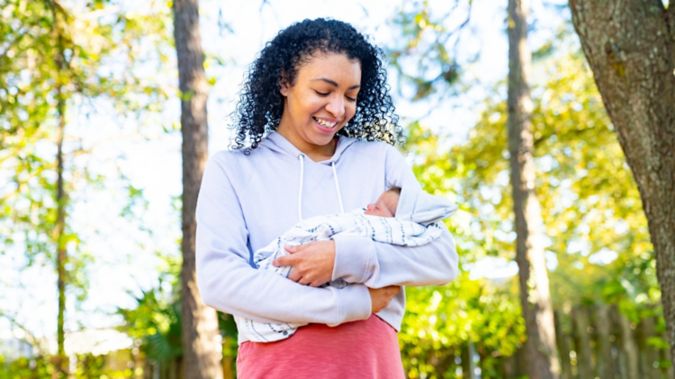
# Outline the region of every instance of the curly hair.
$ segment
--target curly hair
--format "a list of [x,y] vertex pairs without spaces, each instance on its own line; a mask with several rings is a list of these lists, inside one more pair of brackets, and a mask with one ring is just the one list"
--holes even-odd
[[368,42],[364,36],[348,23],[336,20],[319,18],[314,20],[307,19],[292,25],[280,31],[273,40],[267,43],[249,69],[235,113],[235,122],[233,126],[236,131],[233,145],[234,149],[255,149],[266,133],[277,128],[283,111],[284,99],[280,92],[282,80],[292,85],[295,81],[300,66],[308,61],[316,52],[345,54],[351,59],[357,59],[361,65],[361,87],[357,99],[355,115],[337,134],[359,139],[384,141],[394,145],[403,141],[402,133],[386,81],[386,70],[382,62],[382,51]]

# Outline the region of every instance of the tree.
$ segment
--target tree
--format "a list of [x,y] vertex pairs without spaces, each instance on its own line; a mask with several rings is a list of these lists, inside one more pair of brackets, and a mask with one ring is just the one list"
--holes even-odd
[[675,98],[675,3],[671,0],[667,8],[661,0],[640,1],[636,0],[601,2],[589,0],[570,0],[569,5],[572,12],[573,23],[588,61],[609,116],[616,129],[621,147],[637,183],[655,253],[658,280],[661,288],[661,297],[668,333],[671,361],[675,361],[675,238],[675,153],[675,113],[673,109]]
[[181,272],[182,288],[182,326],[185,378],[222,378],[220,343],[216,311],[203,303],[199,295],[195,275],[195,233],[196,229],[195,212],[200,183],[207,157],[208,141],[207,108],[208,86],[203,66],[204,59],[199,28],[198,0],[175,0],[173,4],[174,24],[174,35],[178,62],[181,109],[183,180],[182,209],[182,250],[183,260]]
[[71,299],[81,302],[86,296],[85,268],[92,256],[81,248],[79,236],[70,219],[77,187],[83,183],[95,185],[101,177],[76,159],[88,153],[70,127],[78,127],[77,123],[69,123],[74,115],[95,113],[97,105],[94,101],[105,97],[114,105],[124,105],[124,113],[145,109],[150,110],[163,93],[149,80],[139,80],[135,70],[137,45],[156,46],[147,44],[155,37],[162,36],[161,17],[145,18],[139,15],[127,16],[108,1],[100,0],[79,4],[54,0],[29,2],[17,0],[0,0],[0,7],[7,22],[0,24],[0,160],[0,174],[7,179],[0,192],[0,254],[16,249],[22,258],[21,269],[28,268],[35,262],[54,261],[57,306],[56,323],[57,354],[53,361],[56,375],[65,376],[68,362],[65,356],[65,334]]
[[52,20],[54,27],[53,32],[56,43],[54,61],[56,65],[57,79],[55,85],[57,128],[57,138],[56,169],[57,179],[55,195],[56,212],[55,233],[54,239],[56,247],[56,261],[58,306],[57,317],[57,367],[61,377],[66,377],[68,372],[67,365],[67,358],[65,354],[65,341],[64,320],[66,304],[66,288],[67,276],[66,271],[67,257],[66,234],[66,213],[67,197],[64,186],[64,153],[63,148],[66,129],[66,98],[64,92],[64,82],[62,78],[66,77],[66,63],[63,24],[64,14],[55,3],[51,3]]
[[535,192],[534,138],[531,114],[533,109],[528,80],[530,65],[530,54],[526,45],[527,11],[527,0],[509,0],[508,10],[509,63],[508,86],[508,139],[513,207],[515,218],[516,242],[516,259],[519,268],[520,300],[527,333],[525,349],[528,362],[528,373],[531,378],[556,378],[559,374],[559,367],[555,337],[555,330],[545,257],[544,234],[541,207]]

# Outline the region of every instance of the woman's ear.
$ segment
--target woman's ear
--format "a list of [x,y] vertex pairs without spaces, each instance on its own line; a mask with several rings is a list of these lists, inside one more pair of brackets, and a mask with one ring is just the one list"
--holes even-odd
[[289,86],[286,81],[282,79],[280,82],[280,92],[283,97],[286,97],[288,93],[289,89]]
[[282,73],[281,76],[279,83],[280,92],[282,96],[286,97],[290,88],[290,86],[289,82],[285,73]]

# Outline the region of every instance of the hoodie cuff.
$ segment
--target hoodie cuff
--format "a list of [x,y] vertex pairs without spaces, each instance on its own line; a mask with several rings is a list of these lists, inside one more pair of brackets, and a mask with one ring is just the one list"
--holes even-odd
[[370,238],[355,235],[343,234],[338,234],[334,236],[335,246],[335,261],[332,276],[332,280],[342,279],[349,283],[365,283],[372,275],[376,267],[377,262],[375,245]]
[[372,308],[371,299],[370,295],[366,286],[359,284],[353,284],[340,289],[336,289],[337,293],[337,307],[339,314],[339,320],[337,324],[331,325],[328,325],[332,327],[343,323],[367,319],[370,317]]

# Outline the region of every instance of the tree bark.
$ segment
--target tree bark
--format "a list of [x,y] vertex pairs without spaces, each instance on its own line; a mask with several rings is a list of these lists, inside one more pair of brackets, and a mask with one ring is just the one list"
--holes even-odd
[[593,371],[592,352],[590,348],[591,342],[589,331],[590,327],[588,313],[587,309],[582,306],[573,309],[571,315],[573,322],[575,346],[576,357],[577,375],[578,378],[594,378]]
[[638,352],[636,348],[630,321],[622,314],[616,306],[613,306],[612,312],[614,324],[619,336],[618,340],[620,351],[620,362],[619,366],[622,372],[622,377],[633,379],[643,378],[639,376],[639,361]]
[[195,275],[195,233],[196,229],[195,208],[201,180],[208,154],[208,142],[207,107],[208,87],[203,66],[204,55],[202,50],[199,23],[198,0],[173,0],[174,34],[178,63],[181,106],[183,186],[182,205],[182,249],[183,261],[181,273],[182,285],[182,334],[184,358],[183,362],[184,378],[188,379],[207,378],[222,378],[221,357],[221,343],[216,312],[204,304],[199,295]]
[[667,10],[661,0],[621,0],[607,1],[585,0],[570,0],[573,22],[609,116],[616,129],[620,143],[637,184],[648,223],[651,240],[654,246],[658,279],[661,290],[661,297],[667,326],[671,360],[675,362],[675,237],[675,130],[675,1],[671,0]]
[[60,14],[55,3],[50,3],[52,17],[54,38],[56,43],[54,50],[54,60],[56,67],[55,91],[57,126],[57,134],[56,173],[57,179],[55,191],[56,216],[53,240],[56,252],[55,259],[57,278],[57,351],[55,359],[55,373],[57,377],[65,379],[68,375],[68,361],[65,351],[65,332],[66,290],[67,275],[66,271],[67,251],[65,238],[66,210],[67,199],[64,184],[64,157],[63,148],[66,124],[66,100],[63,87],[66,67],[64,52],[65,51]]
[[534,141],[531,121],[532,103],[529,92],[528,77],[530,66],[530,53],[526,45],[527,13],[527,5],[525,0],[509,0],[508,12],[509,60],[508,93],[508,134],[510,158],[512,193],[514,205],[516,237],[516,258],[519,269],[520,294],[522,310],[527,332],[526,350],[529,377],[533,379],[544,378],[557,378],[559,374],[559,365],[556,346],[553,313],[550,297],[548,276],[545,262],[541,210],[535,192]]
[[572,379],[572,367],[570,359],[570,345],[569,336],[570,334],[565,326],[569,322],[565,317],[563,313],[559,311],[554,311],[554,317],[556,336],[556,341],[559,354],[560,364],[560,379]]
[[594,307],[594,313],[593,322],[596,333],[596,349],[597,365],[596,369],[598,378],[615,378],[614,365],[611,352],[611,333],[610,329],[611,325],[610,321],[611,319],[608,306],[603,303],[597,303]]
[[[475,352],[472,341],[468,341],[467,344],[461,347],[461,359],[462,375],[462,379],[475,379],[475,365],[473,361],[473,355]],[[443,377],[442,375],[438,377]]]
[[656,337],[656,332],[654,320],[654,317],[646,317],[640,321],[636,330],[640,367],[640,378],[647,379],[657,379],[661,376],[657,367],[658,361],[658,353],[654,347],[649,342],[650,338]]

